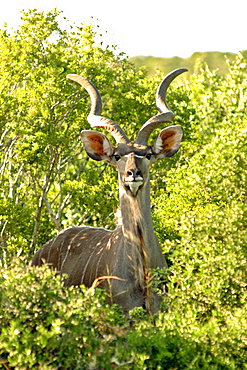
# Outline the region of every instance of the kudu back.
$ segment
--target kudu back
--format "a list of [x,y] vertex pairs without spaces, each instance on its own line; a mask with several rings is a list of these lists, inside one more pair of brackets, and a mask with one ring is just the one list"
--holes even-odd
[[179,150],[182,137],[182,129],[180,125],[169,126],[161,130],[153,144],[148,146],[148,139],[153,130],[163,123],[172,122],[174,115],[166,101],[166,92],[169,85],[175,77],[188,70],[186,69],[178,69],[167,75],[158,87],[156,95],[156,105],[161,113],[149,119],[141,128],[135,141],[131,142],[125,133],[116,123],[109,119],[101,116],[102,104],[100,95],[96,87],[89,80],[77,75],[67,75],[69,79],[78,83],[87,90],[91,99],[91,109],[88,120],[92,128],[101,127],[111,133],[116,142],[114,147],[103,133],[90,130],[83,130],[81,134],[84,147],[89,157],[97,161],[103,160],[115,166],[118,172],[120,207],[122,222],[114,231],[86,226],[71,227],[63,231],[44,245],[33,257],[32,265],[40,266],[46,263],[61,275],[66,274],[65,286],[78,286],[82,284],[89,287],[97,281],[100,287],[107,291],[108,302],[119,304],[126,314],[135,307],[144,307],[148,314],[157,313],[160,303],[160,298],[150,287],[151,269],[167,267],[166,262],[153,229],[150,207],[150,190],[149,169],[150,165],[159,159],[172,156]]

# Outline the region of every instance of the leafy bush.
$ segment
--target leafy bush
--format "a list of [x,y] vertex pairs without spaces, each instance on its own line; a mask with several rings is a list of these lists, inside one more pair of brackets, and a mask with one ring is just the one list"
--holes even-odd
[[[194,326],[200,337],[207,332],[208,339],[213,332],[216,338],[210,338],[211,344],[214,348],[216,357],[227,356],[231,353],[232,359],[218,364],[216,368],[241,368],[246,363],[246,309],[247,287],[247,233],[246,229],[247,217],[246,189],[247,181],[246,173],[247,163],[247,122],[244,113],[247,102],[247,97],[242,95],[241,91],[246,90],[247,68],[246,63],[240,55],[234,63],[229,65],[230,72],[225,79],[219,77],[217,73],[208,71],[207,67],[200,66],[193,78],[194,83],[191,87],[189,110],[193,112],[192,106],[196,108],[191,118],[194,130],[184,142],[184,147],[189,149],[185,155],[184,149],[176,166],[166,172],[166,191],[161,189],[154,213],[156,227],[170,266],[168,306],[170,310],[169,314],[186,320],[187,315],[191,316],[190,328]],[[190,149],[191,138],[195,138]]]
[[[152,112],[144,109],[150,96],[146,73],[134,69],[132,64],[112,47],[103,48],[94,41],[95,33],[92,27],[85,25],[63,29],[59,27],[60,12],[54,10],[46,13],[32,10],[22,13],[22,25],[10,35],[5,27],[0,32],[0,45],[1,49],[0,72],[2,77],[0,81],[1,94],[0,99],[2,113],[0,117],[0,154],[1,196],[4,200],[0,205],[0,238],[5,252],[0,254],[0,263],[6,264],[16,255],[28,255],[29,260],[36,249],[64,227],[84,222],[93,225],[98,221],[104,226],[113,226],[112,209],[117,207],[117,196],[116,177],[110,168],[101,163],[94,163],[87,159],[80,140],[80,130],[90,128],[86,118],[89,111],[89,96],[84,90],[66,79],[66,75],[70,73],[80,74],[92,80],[101,92],[104,101],[103,114],[110,117],[121,124],[130,121],[125,127],[131,137],[136,131],[136,123],[144,122]],[[106,195],[109,201],[105,207],[106,199],[98,196],[102,188],[107,188]],[[14,229],[13,224],[23,225]],[[152,102],[156,92],[152,91]]]
[[0,293],[1,303],[0,309],[1,331],[0,340],[2,357],[7,356],[9,365],[19,369],[68,369],[95,368],[101,363],[107,363],[113,355],[118,334],[118,330],[113,326],[118,324],[121,331],[121,315],[118,308],[114,313],[114,308],[110,310],[104,304],[104,295],[98,290],[91,289],[65,288],[51,270],[47,268],[26,268],[18,266],[8,270],[2,270]]
[[128,369],[203,369],[244,369],[247,360],[246,345],[247,311],[239,308],[231,309],[227,318],[215,310],[208,321],[202,325],[197,315],[197,307],[184,302],[183,306],[175,302],[175,310],[172,303],[169,312],[160,313],[156,318],[155,325],[153,319],[143,315],[142,309],[136,308],[131,312],[132,326],[127,322],[117,306],[109,307],[104,304],[104,293],[98,290],[81,288],[64,288],[59,278],[48,268],[29,268],[13,265],[11,269],[1,269],[0,298],[0,364],[17,369],[107,369],[119,368]]

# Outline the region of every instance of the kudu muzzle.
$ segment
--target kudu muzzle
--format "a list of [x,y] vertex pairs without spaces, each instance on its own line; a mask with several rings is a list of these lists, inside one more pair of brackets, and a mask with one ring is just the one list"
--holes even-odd
[[126,190],[131,192],[133,196],[137,196],[138,190],[142,187],[144,183],[144,179],[140,167],[138,166],[138,162],[142,163],[141,162],[139,157],[134,153],[130,153],[127,157],[127,159],[125,167],[125,172],[123,177],[123,181],[122,181]]

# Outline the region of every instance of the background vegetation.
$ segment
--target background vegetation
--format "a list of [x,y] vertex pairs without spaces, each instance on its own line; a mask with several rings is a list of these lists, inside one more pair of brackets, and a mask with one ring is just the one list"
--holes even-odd
[[[220,75],[224,75],[228,73],[228,61],[233,62],[237,55],[233,53],[227,52],[219,52],[216,51],[212,52],[197,52],[193,53],[190,57],[186,58],[176,57],[167,58],[148,56],[137,56],[130,58],[137,68],[144,66],[148,68],[148,74],[151,75],[155,74],[158,69],[165,74],[169,73],[172,70],[186,66],[193,73],[194,68],[198,60],[198,59],[207,64],[210,70],[214,70],[217,69]],[[247,59],[247,50],[240,52],[244,58]]]
[[65,226],[82,223],[114,228],[114,214],[118,201],[116,174],[110,166],[88,160],[82,149],[79,137],[80,130],[89,128],[86,119],[89,108],[87,93],[65,79],[68,73],[76,73],[89,77],[98,87],[104,99],[104,115],[118,121],[132,139],[144,121],[156,113],[154,94],[164,73],[158,72],[150,76],[145,68],[137,69],[124,55],[109,47],[104,48],[94,43],[94,32],[91,26],[59,28],[60,13],[56,11],[41,13],[35,10],[22,14],[23,25],[11,35],[3,28],[0,33],[1,58],[0,63],[0,142],[1,146],[0,189],[1,244],[0,305],[0,366],[4,369],[207,369],[247,369],[247,308],[246,303],[247,219],[246,176],[247,148],[247,122],[246,118],[247,64],[241,53],[228,63],[224,76],[198,61],[189,80],[181,84],[173,84],[168,93],[168,101],[176,116],[174,123],[183,125],[185,135],[180,153],[168,160],[159,161],[153,168],[151,175],[154,225],[169,265],[169,271],[159,272],[168,285],[169,295],[163,298],[163,311],[154,318],[146,317],[140,308],[131,311],[132,325],[127,322],[118,307],[108,307],[104,302],[104,293],[93,289],[65,289],[50,270],[29,268],[27,264],[36,249]]

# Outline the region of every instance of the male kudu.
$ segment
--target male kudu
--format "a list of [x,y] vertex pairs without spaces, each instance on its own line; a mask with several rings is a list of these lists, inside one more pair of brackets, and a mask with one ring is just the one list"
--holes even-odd
[[187,70],[183,69],[178,69],[167,75],[158,88],[156,96],[156,104],[161,113],[149,119],[140,130],[135,141],[132,143],[121,128],[110,119],[100,116],[102,107],[101,97],[96,87],[89,80],[77,75],[67,75],[69,79],[77,82],[86,89],[91,98],[91,109],[88,120],[92,127],[101,127],[110,132],[116,141],[116,146],[113,146],[105,135],[99,132],[90,130],[82,131],[82,139],[84,147],[89,157],[97,161],[103,160],[117,167],[120,199],[120,206],[122,222],[114,231],[86,226],[77,226],[68,228],[46,243],[33,257],[32,264],[39,266],[45,263],[62,274],[67,274],[65,286],[79,285],[83,284],[88,287],[92,286],[95,280],[101,281],[100,287],[105,289],[108,293],[108,302],[120,304],[126,314],[135,307],[144,307],[149,314],[159,311],[160,298],[149,286],[151,275],[150,270],[167,266],[153,228],[150,207],[150,191],[149,166],[160,158],[173,156],[179,149],[182,136],[182,129],[180,125],[166,127],[161,131],[152,145],[148,145],[148,139],[152,131],[162,123],[171,122],[174,116],[166,101],[166,90],[174,78]]

